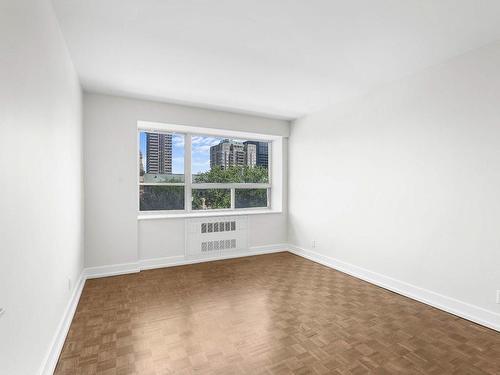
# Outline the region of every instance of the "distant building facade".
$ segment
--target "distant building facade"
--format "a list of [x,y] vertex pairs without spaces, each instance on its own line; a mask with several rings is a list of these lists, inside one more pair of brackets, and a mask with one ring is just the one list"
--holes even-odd
[[151,133],[147,132],[146,137],[147,150],[146,153],[146,172],[149,174],[172,174],[172,134]]
[[210,147],[210,165],[212,169],[215,166],[219,166],[226,169],[232,166],[255,166],[257,162],[257,146],[254,144],[238,142],[227,139],[223,139],[219,144]]
[[251,144],[256,146],[256,165],[259,166],[263,167],[267,169],[268,168],[268,164],[269,156],[268,158],[269,146],[268,148],[269,143],[267,142],[251,141],[247,141],[243,143],[246,145]]

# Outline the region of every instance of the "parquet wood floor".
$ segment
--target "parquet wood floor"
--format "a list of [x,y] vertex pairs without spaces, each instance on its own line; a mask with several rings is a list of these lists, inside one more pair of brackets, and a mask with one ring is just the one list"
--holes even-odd
[[489,374],[500,374],[500,334],[496,332],[346,275],[289,253],[274,254],[145,271],[135,274],[97,279],[87,281],[56,370],[57,375],[110,374],[117,375],[134,374],[149,375],[172,374]]

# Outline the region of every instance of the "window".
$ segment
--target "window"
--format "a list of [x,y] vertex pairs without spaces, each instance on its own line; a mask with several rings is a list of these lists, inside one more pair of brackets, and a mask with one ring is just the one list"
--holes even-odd
[[195,213],[205,211],[224,211],[262,209],[271,208],[272,187],[271,182],[271,153],[274,139],[265,139],[261,136],[255,138],[235,136],[234,132],[225,136],[193,132],[169,131],[168,127],[139,129],[139,165],[138,169],[139,187],[139,211],[143,213],[164,211],[166,213]]
[[185,206],[185,184],[184,151],[184,142],[185,136],[181,134],[148,131],[139,133],[139,211],[177,210],[184,210]]

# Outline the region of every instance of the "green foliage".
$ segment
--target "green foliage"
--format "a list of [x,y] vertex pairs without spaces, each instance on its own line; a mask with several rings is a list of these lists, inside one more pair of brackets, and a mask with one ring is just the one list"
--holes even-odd
[[[219,166],[214,166],[208,171],[193,176],[193,183],[266,183],[269,181],[268,176],[268,170],[260,166],[233,166],[226,169]],[[231,199],[230,190],[226,189],[193,189],[193,198],[192,205],[193,209],[217,209],[230,208],[231,204]],[[243,192],[242,206],[247,201],[248,207],[252,207],[252,203],[256,205],[261,205],[263,200],[267,201],[267,195],[263,196],[266,192],[265,189],[257,192],[252,189],[253,193],[249,191],[246,196]]]
[[267,207],[267,189],[236,189],[235,196],[235,208],[242,208],[263,207]]
[[234,166],[224,169],[219,166],[214,166],[210,171],[204,172],[193,176],[193,182],[196,183],[268,183],[268,171],[266,168],[259,166]]
[[144,182],[155,183],[183,183],[184,181],[184,174],[163,174],[145,173],[143,176]]
[[[247,166],[234,166],[226,169],[216,166],[209,171],[198,174],[193,176],[193,183],[268,183],[268,169],[258,166],[253,167]],[[153,186],[143,186],[140,195],[140,211],[159,210],[180,210],[184,209],[184,186]],[[225,209],[231,207],[231,196],[230,189],[192,189],[192,207],[195,210],[210,209]],[[236,200],[236,208],[241,207],[265,207],[267,204],[267,189],[238,189]],[[166,182],[171,183],[184,181],[180,176],[173,175],[148,174],[144,174],[145,182]]]
[[140,211],[161,210],[184,210],[184,186],[142,186],[140,194]]
[[194,210],[209,209],[216,209],[231,208],[231,194],[229,189],[192,189],[192,207]]

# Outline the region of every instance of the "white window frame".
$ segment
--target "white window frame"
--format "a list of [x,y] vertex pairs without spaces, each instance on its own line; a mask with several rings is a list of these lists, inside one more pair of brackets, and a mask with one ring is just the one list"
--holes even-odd
[[[139,219],[144,219],[178,217],[216,216],[246,214],[271,213],[281,212],[281,197],[282,183],[275,183],[275,176],[282,177],[282,137],[280,136],[220,129],[151,122],[139,121],[137,128],[137,210]],[[193,183],[191,167],[192,141],[193,136],[207,136],[269,142],[268,167],[268,183]],[[140,147],[140,132],[171,133],[184,135],[184,183],[140,183],[139,153]],[[184,186],[184,210],[166,210],[140,211],[140,197],[139,190],[141,185]],[[226,209],[192,210],[192,190],[199,189],[214,189],[229,189],[231,193],[231,207]],[[267,207],[235,208],[235,189],[259,189],[257,188],[267,189]]]

